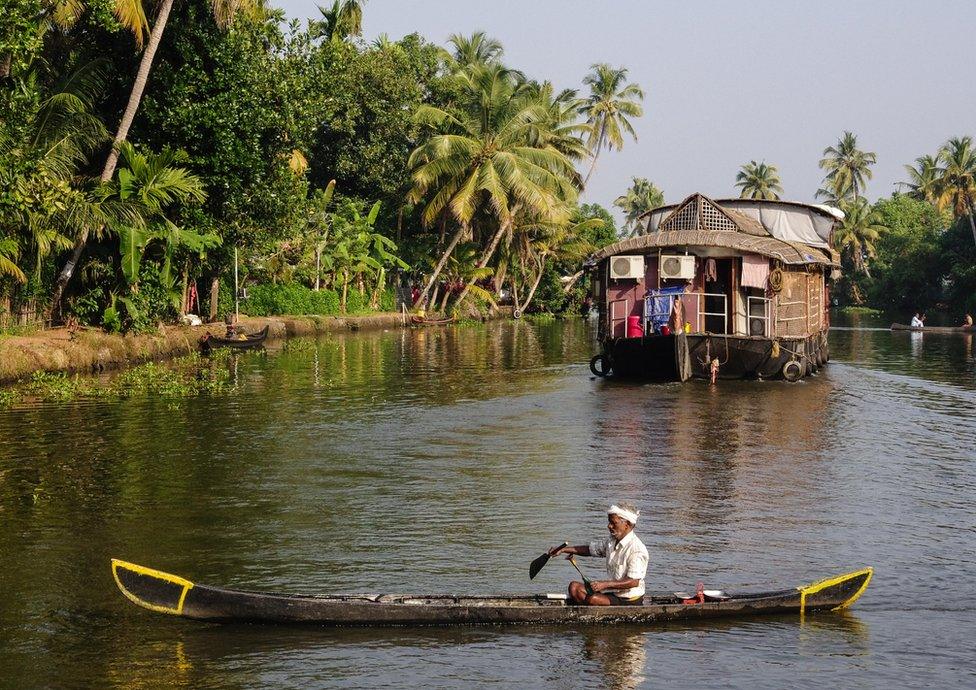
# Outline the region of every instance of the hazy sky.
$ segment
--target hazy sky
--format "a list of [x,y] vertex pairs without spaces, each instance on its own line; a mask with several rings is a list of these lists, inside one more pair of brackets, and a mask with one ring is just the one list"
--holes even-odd
[[[894,183],[905,179],[903,165],[937,149],[949,136],[976,135],[976,92],[974,88],[976,0],[892,0],[880,1],[800,0],[658,2],[629,0],[368,0],[364,13],[364,33],[368,41],[385,32],[394,40],[414,31],[442,45],[450,34],[484,30],[504,44],[506,64],[562,87],[578,87],[591,63],[602,62],[629,67],[629,77],[645,89],[645,115],[635,123],[639,141],[627,141],[622,151],[603,151],[585,199],[608,205],[629,186],[631,176],[647,177],[663,189],[669,203],[696,191],[715,197],[738,195],[733,181],[739,167],[753,158],[779,166],[786,199],[811,202],[823,176],[818,164],[824,147],[834,144],[846,128],[857,134],[860,148],[877,153],[878,162],[867,192],[871,198],[890,195]],[[291,17],[319,17],[315,0],[277,0]]]

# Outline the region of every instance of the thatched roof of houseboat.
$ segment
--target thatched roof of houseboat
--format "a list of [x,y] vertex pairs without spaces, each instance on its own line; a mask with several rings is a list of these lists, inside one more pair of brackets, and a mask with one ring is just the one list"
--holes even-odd
[[[690,229],[735,230],[759,236],[768,235],[787,242],[796,242],[824,249],[831,247],[834,227],[844,216],[843,212],[829,206],[779,200],[749,199],[738,198],[714,200],[699,194],[693,194],[680,203],[658,207],[643,214],[636,223],[640,233],[651,233],[664,229]],[[694,227],[664,227],[666,222],[673,226],[679,218],[685,220],[695,215],[701,216],[702,223]],[[731,229],[726,221],[730,218],[734,219],[736,227]],[[750,219],[743,222],[743,217]]]
[[[839,256],[824,244],[813,246],[802,242],[779,239],[758,218],[722,205],[700,194],[693,194],[679,204],[650,212],[659,214],[659,221],[652,232],[627,239],[602,248],[587,259],[586,265],[592,265],[610,256],[666,248],[692,249],[696,247],[725,248],[740,252],[768,256],[789,265],[815,264],[839,267]],[[669,210],[661,217],[660,210]]]
[[590,256],[585,263],[589,266],[614,255],[639,253],[650,250],[667,248],[686,249],[693,251],[694,247],[709,247],[724,248],[744,253],[757,254],[779,260],[788,265],[800,265],[811,264],[829,266],[840,266],[839,258],[835,252],[812,247],[799,243],[790,243],[770,237],[759,237],[736,231],[673,230],[660,232],[629,238],[602,248]]

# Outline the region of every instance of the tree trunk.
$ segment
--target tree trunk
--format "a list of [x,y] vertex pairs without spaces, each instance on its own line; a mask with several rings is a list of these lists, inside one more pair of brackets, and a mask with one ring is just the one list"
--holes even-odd
[[315,278],[314,289],[316,292],[320,290],[321,258],[321,251],[316,247],[316,274]]
[[377,282],[370,300],[370,308],[377,309],[380,291],[385,279],[385,268],[380,267]]
[[969,213],[968,218],[972,233],[973,237],[974,243],[976,243],[976,221],[974,221],[974,213],[976,213],[974,209],[972,203],[969,206]]
[[342,314],[345,314],[346,312],[348,289],[349,280],[348,271],[343,271],[343,286],[342,290],[341,303],[340,305]]
[[[477,268],[483,268],[487,265],[497,248],[503,236],[512,227],[512,220],[508,219],[500,224],[499,228],[494,235],[489,245],[484,251],[477,264]],[[456,305],[460,305],[469,291],[471,286],[476,282],[476,279],[472,279],[465,286],[455,302]]]
[[583,269],[572,275],[570,279],[566,284],[563,289],[564,293],[568,293],[584,274]]
[[217,318],[218,307],[219,301],[219,278],[215,277],[212,281],[211,286],[210,299],[209,322],[214,322]]
[[542,279],[545,267],[545,259],[540,260],[539,271],[537,276],[528,295],[527,296],[522,308],[523,312],[526,310],[531,302]]
[[606,125],[604,121],[601,127],[601,132],[593,157],[590,169],[588,172],[586,177],[583,182],[583,190],[585,190],[589,180],[595,169],[598,157],[604,143],[606,132]]
[[448,246],[443,253],[421,294],[415,306],[419,309],[426,306],[429,294],[444,266],[456,247],[462,235],[466,230],[466,224],[461,224],[455,233]]
[[[118,160],[120,144],[125,141],[139,106],[152,64],[156,52],[166,25],[174,0],[162,0],[148,43],[144,51],[126,107],[110,151],[104,165],[100,180],[106,182],[112,179]],[[53,290],[51,311],[52,315],[59,310],[59,304],[65,288],[71,278],[80,259],[88,238],[90,228],[86,227],[82,228],[69,259],[59,274]]]
[[0,79],[3,79],[9,76],[11,68],[12,60],[12,53],[8,53],[0,57]]

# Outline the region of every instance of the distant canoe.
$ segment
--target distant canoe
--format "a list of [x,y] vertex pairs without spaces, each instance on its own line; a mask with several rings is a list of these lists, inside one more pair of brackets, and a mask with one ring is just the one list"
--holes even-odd
[[726,594],[700,603],[684,603],[680,593],[648,593],[642,605],[601,607],[569,604],[563,594],[475,596],[436,595],[291,595],[224,589],[196,583],[175,575],[114,559],[111,571],[120,590],[131,602],[150,610],[202,621],[324,625],[329,626],[410,626],[517,624],[637,624],[712,618],[750,617],[761,614],[801,614],[849,607],[867,588],[874,570],[867,568],[803,586],[769,592]]
[[415,326],[428,326],[447,325],[455,321],[454,317],[443,318],[437,319],[433,319],[417,315],[412,315],[410,321],[411,324]]
[[229,348],[243,350],[256,348],[261,346],[267,338],[269,331],[269,327],[267,324],[262,330],[255,334],[247,335],[242,339],[238,338],[230,338],[215,336],[208,333],[200,341],[201,349],[208,351],[217,348]]
[[957,327],[940,327],[936,326],[914,327],[908,325],[897,323],[892,323],[890,329],[894,331],[934,332],[935,333],[972,333],[976,332],[976,327],[959,326]]

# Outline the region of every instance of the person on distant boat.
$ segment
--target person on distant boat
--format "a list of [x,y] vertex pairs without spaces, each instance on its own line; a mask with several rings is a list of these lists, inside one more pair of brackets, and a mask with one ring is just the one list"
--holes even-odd
[[971,314],[966,314],[964,321],[965,322],[961,325],[965,328],[972,328],[974,324],[973,318]]
[[562,554],[598,557],[606,557],[606,568],[609,579],[589,582],[589,588],[582,582],[574,581],[569,584],[569,596],[573,603],[602,606],[619,605],[639,605],[643,603],[645,588],[644,583],[649,559],[646,547],[633,531],[640,513],[634,506],[624,503],[611,505],[607,512],[609,537],[593,541],[586,545],[555,547],[548,552],[550,556]]
[[913,317],[911,321],[911,328],[924,328],[924,317],[919,314],[921,313],[916,313]]

